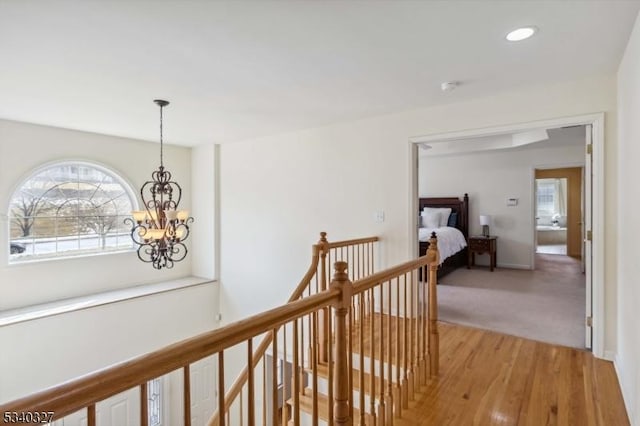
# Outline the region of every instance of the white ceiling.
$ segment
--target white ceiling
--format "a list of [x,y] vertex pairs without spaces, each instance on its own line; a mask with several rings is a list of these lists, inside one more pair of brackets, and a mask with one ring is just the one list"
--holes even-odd
[[[151,100],[162,97],[172,102],[165,112],[166,142],[188,145],[228,142],[387,113],[465,100],[523,86],[581,78],[616,70],[640,5],[640,1],[357,1],[114,1],[0,0],[0,118],[151,140],[158,140],[158,110]],[[536,25],[541,31],[533,38],[515,45],[503,39],[507,31],[522,25]],[[463,84],[454,92],[440,92],[441,81],[458,80]]]
[[420,156],[431,157],[437,156],[464,155],[495,150],[521,150],[569,146],[586,146],[586,126],[581,125],[556,128],[550,128],[530,129],[513,133],[505,133],[486,136],[471,137],[460,139],[452,139],[432,142],[420,143]]

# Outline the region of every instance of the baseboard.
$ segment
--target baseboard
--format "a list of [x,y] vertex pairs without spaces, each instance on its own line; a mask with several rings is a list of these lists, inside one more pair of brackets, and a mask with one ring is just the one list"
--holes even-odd
[[615,351],[605,350],[604,354],[603,359],[614,362],[614,366],[615,365],[616,355]]
[[[620,361],[619,357],[616,353],[613,358],[613,363],[623,399],[628,418],[631,426],[640,426],[636,421],[635,414],[633,410],[632,401],[629,400],[630,396],[626,394],[621,380],[622,375],[619,367]],[[613,351],[606,351],[605,355],[609,354]]]
[[499,268],[513,269],[530,270],[532,269],[531,265],[515,264],[504,264],[501,263],[497,264],[498,269]]

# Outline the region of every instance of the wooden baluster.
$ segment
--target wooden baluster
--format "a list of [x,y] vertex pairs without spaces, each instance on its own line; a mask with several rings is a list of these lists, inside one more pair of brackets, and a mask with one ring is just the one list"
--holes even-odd
[[414,287],[414,295],[413,299],[414,307],[415,318],[414,331],[414,345],[413,352],[414,350],[413,358],[414,366],[413,364],[414,377],[413,375],[414,387],[414,391],[418,393],[419,385],[419,378],[420,374],[419,367],[420,322],[420,318],[419,291],[421,281],[419,275],[418,278],[415,282]]
[[409,343],[408,352],[409,356],[408,373],[408,392],[410,401],[414,399],[414,372],[413,368],[414,364],[414,311],[414,282],[416,277],[415,270],[411,275],[409,286]]
[[358,313],[359,317],[358,321],[359,331],[359,339],[358,343],[359,347],[359,378],[358,376],[359,384],[359,401],[360,425],[363,426],[366,424],[365,413],[366,413],[365,406],[365,377],[364,373],[365,365],[364,340],[364,335],[365,331],[364,327],[365,313],[365,306],[364,302],[365,296],[362,292],[358,295],[359,305]]
[[299,366],[302,370],[298,373],[299,385],[299,390],[301,395],[305,395],[306,391],[304,381],[304,370],[306,366],[305,359],[305,351],[304,349],[305,345],[304,318],[300,318],[300,339],[299,343],[300,347],[300,361]]
[[[331,333],[328,342],[328,353],[327,351],[328,359],[328,419],[333,419],[334,413],[334,406],[332,402],[334,399],[334,379],[333,359],[334,357],[333,352],[334,348],[333,341],[333,336]],[[333,317],[332,308],[328,308],[328,330],[333,331]]]
[[247,341],[247,360],[249,368],[248,367],[247,386],[248,397],[247,406],[247,410],[248,426],[255,426],[255,402],[254,379],[254,368],[252,367],[253,347],[253,339],[249,338]]
[[[183,366],[183,398],[184,426],[191,426],[191,409],[190,386],[190,365]],[[223,404],[219,406],[222,412],[224,412],[224,389],[222,392]],[[223,370],[219,370],[219,375],[223,374]],[[224,426],[223,420],[220,426]]]
[[375,350],[375,313],[374,290],[370,288],[369,293],[369,333],[370,331],[369,339],[369,348],[370,370],[370,415],[372,419],[372,424],[375,426],[377,422],[376,408],[375,404],[376,398],[376,392],[375,355],[374,357]]
[[271,391],[272,397],[271,402],[272,416],[272,420],[271,424],[275,426],[278,422],[278,363],[279,361],[278,348],[277,329],[275,329],[271,332],[272,334],[272,372],[271,376],[272,382]]
[[[429,367],[428,360],[428,322],[428,301],[427,299],[428,295],[427,286],[428,284],[426,278],[422,284],[422,293],[423,293],[421,301],[422,303],[422,323],[421,334],[423,335],[422,342],[421,355],[423,367],[422,368],[421,382],[425,385],[427,384],[427,380]],[[423,276],[427,277],[426,273],[429,271],[426,267],[424,271],[425,275]]]
[[348,331],[347,335],[348,341],[347,343],[348,347],[348,352],[350,356],[347,358],[348,362],[348,369],[349,373],[348,376],[349,396],[349,400],[350,418],[353,419],[354,417],[354,402],[353,371],[353,331],[355,328],[355,302],[353,298],[350,301],[350,307],[349,312],[347,317],[348,321]]
[[96,426],[96,409],[95,404],[92,404],[87,407],[87,425],[90,426]]
[[393,368],[392,356],[393,352],[392,325],[392,282],[390,279],[387,283],[387,357],[388,362],[387,373],[387,387],[386,396],[387,424],[393,426],[393,397],[392,393],[393,389],[393,384],[392,380],[393,376],[392,366]]
[[148,384],[149,383],[145,382],[140,385],[140,426],[148,426]]
[[[239,395],[239,414],[238,412],[239,418],[239,424],[242,425],[244,424],[244,393],[242,390]],[[229,420],[227,420],[227,423],[229,423]]]
[[[327,350],[328,339],[330,339],[330,330],[328,326],[328,314],[329,316],[328,308],[323,308],[320,313],[320,322],[321,326],[320,331],[320,345],[318,349],[320,356],[319,362],[326,363],[327,361]],[[328,242],[326,238],[326,232],[321,232],[321,238],[319,243],[321,246],[321,272],[320,270],[321,291],[325,291],[328,287],[327,260],[327,256],[329,249],[327,248]]]
[[287,400],[288,400],[289,383],[286,372],[287,366],[287,323],[283,327],[283,346],[282,369],[283,393],[282,397],[281,418],[282,422],[282,426],[287,426],[289,417]]
[[372,242],[371,247],[371,273],[372,275],[375,271],[375,264],[374,247]]
[[434,235],[431,240],[429,249],[433,249],[435,251],[434,255],[435,259],[429,266],[429,306],[428,310],[429,314],[429,350],[430,374],[433,378],[439,374],[439,335],[438,328],[437,283],[437,270],[439,262],[439,255],[437,243],[437,239]]
[[335,425],[351,425],[351,420],[349,406],[349,382],[347,379],[349,374],[347,358],[352,355],[347,352],[346,317],[350,307],[352,291],[352,286],[347,273],[347,262],[336,262],[334,278],[330,287],[340,289],[341,293],[341,299],[334,304],[335,319],[335,335],[336,339],[335,348],[334,379],[335,377],[334,396],[334,415],[333,419]]
[[299,332],[298,328],[298,319],[293,320],[293,355],[292,378],[292,383],[293,387],[292,391],[293,397],[293,420],[295,425],[300,425],[300,404],[299,400],[301,380],[301,371],[299,359],[299,340],[298,336]]
[[394,398],[395,404],[395,413],[397,417],[402,417],[402,406],[401,387],[400,389],[401,381],[401,351],[400,352],[401,345],[400,322],[401,322],[400,299],[400,277],[396,277],[396,316],[395,314],[396,321],[395,333],[396,337],[395,344],[395,372],[396,374]]
[[265,425],[267,424],[267,374],[266,357],[263,357],[262,363],[263,369],[263,376],[262,381],[263,385],[262,394],[262,424]]
[[407,276],[406,273],[403,277],[403,344],[403,359],[402,363],[403,369],[402,392],[402,406],[404,409],[408,409],[409,394],[408,389],[409,385],[408,372],[408,343],[409,337],[408,330],[409,332],[408,313],[408,302],[407,304],[408,297]]
[[319,417],[318,396],[318,375],[317,369],[318,365],[317,360],[317,345],[318,341],[317,330],[318,325],[317,316],[317,312],[313,312],[311,315],[311,323],[310,340],[313,342],[310,361],[311,361],[312,381],[312,423],[314,426],[318,426]]
[[320,252],[320,264],[321,272],[320,270],[321,286],[321,290],[324,291],[328,288],[328,283],[327,266],[326,262],[328,253],[328,247],[327,249],[328,241],[326,237],[326,232],[321,232],[320,235],[321,237],[318,243],[321,249]]
[[417,331],[418,343],[417,347],[418,369],[418,373],[416,379],[416,385],[423,385],[424,367],[424,359],[422,349],[426,335],[424,332],[424,319],[426,314],[423,308],[423,301],[425,296],[422,291],[424,288],[424,284],[427,278],[426,272],[427,272],[426,267],[422,267],[421,276],[422,276],[422,280],[418,282],[417,295],[418,293],[418,300],[417,298],[419,317],[418,315]]
[[[218,410],[224,414],[225,401],[224,366],[224,351],[220,351],[218,354],[218,406],[221,408]],[[225,421],[229,422],[229,417],[221,414],[219,426],[225,426]],[[185,373],[187,377],[189,374],[189,366],[185,366]],[[189,413],[189,424],[191,423]]]
[[385,425],[386,421],[385,400],[384,372],[385,372],[384,356],[385,352],[384,343],[385,342],[384,337],[384,294],[383,283],[379,283],[379,301],[380,311],[379,316],[380,320],[379,325],[379,357],[378,362],[379,368],[378,372],[380,388],[378,406],[378,419],[381,425]]

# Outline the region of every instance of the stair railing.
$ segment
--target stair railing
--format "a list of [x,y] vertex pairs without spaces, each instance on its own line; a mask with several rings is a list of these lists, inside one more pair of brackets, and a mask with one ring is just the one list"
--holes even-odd
[[[354,265],[349,276],[353,280],[365,277],[375,272],[375,250],[379,237],[369,237],[333,242],[327,241],[327,232],[320,232],[320,240],[312,246],[312,256],[311,263],[305,274],[288,299],[287,303],[327,290],[329,285],[329,278],[332,262],[341,261],[349,262]],[[256,369],[261,362],[265,363],[265,356],[273,340],[273,333],[268,333],[262,339],[255,351],[251,361],[242,370],[225,395],[224,411],[229,412],[233,404],[237,402],[249,380],[249,368]],[[318,330],[318,346],[312,349],[310,339],[305,334],[309,327],[301,327],[301,339],[303,343],[307,341],[307,351],[300,354],[303,365],[313,357],[318,357],[320,362],[327,363],[327,344],[329,325],[328,309],[324,309],[318,315],[317,321],[321,325]],[[216,411],[208,422],[208,426],[215,426],[219,424],[219,411]]]
[[[217,402],[222,411],[217,421],[221,425],[274,425],[299,424],[302,411],[301,400],[309,371],[317,378],[320,358],[314,355],[305,363],[301,361],[305,351],[303,333],[305,328],[314,347],[319,340],[319,312],[328,312],[331,337],[327,339],[328,351],[328,402],[331,424],[349,425],[357,418],[361,424],[391,425],[421,383],[438,373],[438,351],[436,273],[439,257],[435,235],[425,256],[351,282],[347,272],[348,262],[335,261],[335,275],[327,289],[248,318],[15,401],[0,406],[2,412],[51,412],[53,421],[80,410],[85,410],[88,426],[96,426],[96,405],[101,401],[132,388],[140,388],[140,425],[146,426],[146,385],[148,381],[179,369],[184,373],[183,399],[184,425],[190,426],[190,365],[210,355],[218,361]],[[247,385],[243,393],[247,398],[238,417],[225,410],[225,355],[242,349],[250,366],[254,358],[253,343],[255,338],[266,333],[271,333],[271,359],[262,361],[263,371],[262,377],[252,368],[248,369]],[[371,361],[370,388],[365,390],[365,367],[353,375],[352,353],[358,353],[357,361],[362,368],[366,357]],[[368,393],[374,409],[365,414],[366,408],[361,399],[356,412],[354,405],[354,388],[357,384],[360,390]],[[317,387],[312,390],[312,420],[316,425],[320,416],[320,391]],[[428,268],[429,284],[417,280],[419,269],[425,277]],[[394,301],[396,308],[395,316],[392,307]],[[393,384],[393,371],[397,380]]]

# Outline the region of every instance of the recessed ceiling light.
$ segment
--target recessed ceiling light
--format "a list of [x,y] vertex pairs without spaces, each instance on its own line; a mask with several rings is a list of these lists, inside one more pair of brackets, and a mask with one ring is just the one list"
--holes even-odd
[[455,81],[451,81],[449,82],[445,82],[441,83],[441,90],[446,92],[455,90],[460,84],[459,82]]
[[531,37],[537,32],[537,28],[532,26],[530,27],[524,27],[516,29],[510,32],[506,36],[507,41],[521,41]]

